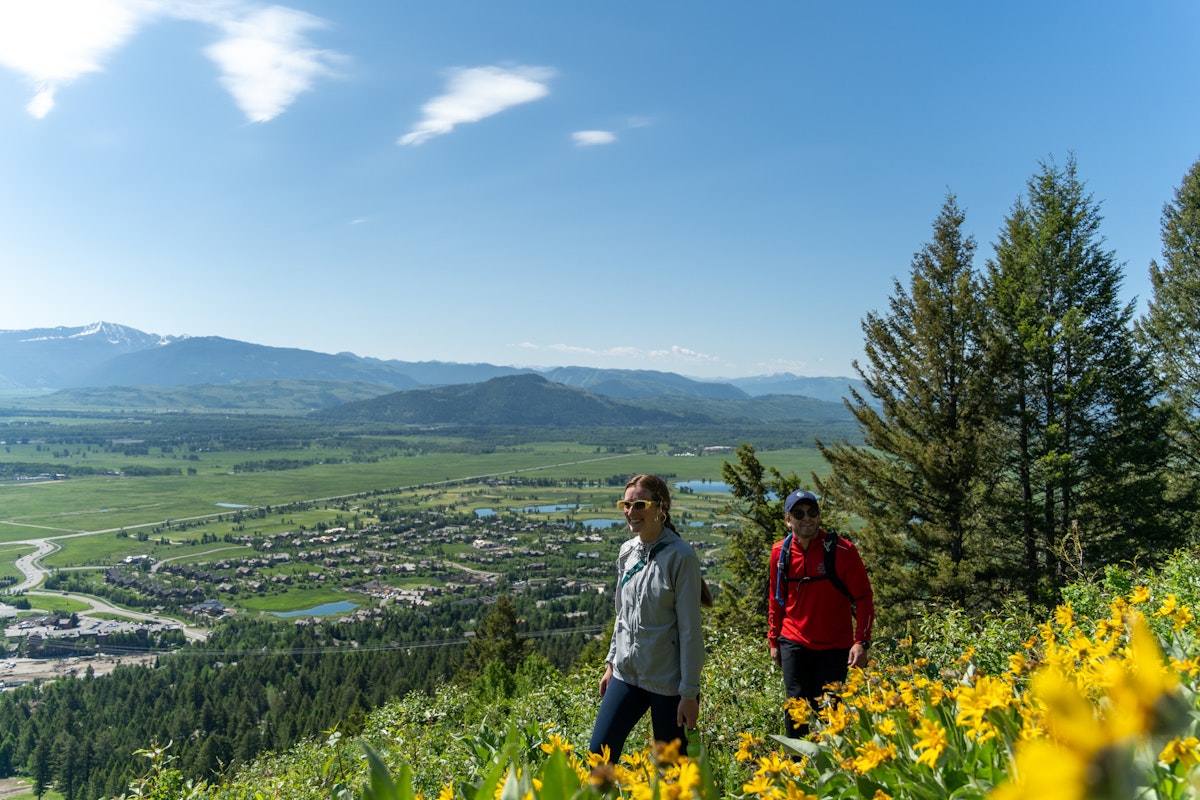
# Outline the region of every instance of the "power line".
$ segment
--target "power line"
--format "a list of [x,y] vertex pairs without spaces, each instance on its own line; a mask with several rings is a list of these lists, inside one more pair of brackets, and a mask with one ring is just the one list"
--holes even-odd
[[[461,645],[470,642],[475,637],[459,637],[450,639],[412,641],[401,643],[392,642],[362,645],[328,645],[293,648],[261,648],[241,650],[223,649],[207,649],[190,646],[175,650],[151,650],[129,646],[112,646],[98,647],[85,651],[77,645],[68,645],[65,639],[47,638],[41,645],[43,650],[75,651],[90,655],[135,655],[223,657],[233,659],[249,658],[254,656],[269,657],[311,655],[368,653]],[[519,633],[520,638],[544,638],[552,636],[601,633],[606,626],[585,626]]]

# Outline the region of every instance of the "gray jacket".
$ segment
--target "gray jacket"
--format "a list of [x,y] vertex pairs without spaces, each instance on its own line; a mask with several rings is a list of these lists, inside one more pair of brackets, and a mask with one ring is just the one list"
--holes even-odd
[[670,529],[664,529],[658,541],[648,548],[641,546],[640,538],[635,536],[621,546],[617,562],[617,584],[615,594],[616,620],[607,660],[613,667],[613,675],[624,682],[657,694],[692,699],[698,697],[701,671],[705,658],[701,624],[701,574],[699,562],[692,547]]

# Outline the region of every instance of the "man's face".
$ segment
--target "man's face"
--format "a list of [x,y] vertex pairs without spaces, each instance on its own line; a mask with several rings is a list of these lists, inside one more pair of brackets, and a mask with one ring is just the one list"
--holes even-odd
[[802,501],[796,504],[791,511],[785,514],[785,523],[788,529],[796,536],[805,541],[812,539],[819,532],[820,518],[820,512],[816,505]]

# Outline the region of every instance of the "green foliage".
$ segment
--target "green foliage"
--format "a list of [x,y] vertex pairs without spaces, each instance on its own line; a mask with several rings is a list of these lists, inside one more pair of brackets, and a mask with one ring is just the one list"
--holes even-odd
[[[1022,568],[1029,596],[1051,600],[1068,579],[1137,552],[1153,559],[1181,540],[1162,520],[1165,456],[1164,416],[1154,403],[1156,385],[1131,336],[1132,304],[1119,303],[1120,267],[1113,252],[1102,250],[1099,206],[1086,192],[1073,156],[1063,168],[1047,162],[1027,184],[1027,198],[1017,203],[1005,223],[989,273],[988,291],[995,329],[994,360],[1002,409],[998,429],[1007,459],[998,484],[1022,548]],[[1079,542],[1072,552],[1063,545]]]
[[736,451],[737,462],[725,462],[722,467],[722,478],[729,484],[732,500],[723,512],[737,518],[741,524],[729,533],[725,566],[729,580],[722,585],[716,608],[716,619],[721,626],[751,636],[765,637],[768,607],[769,563],[772,544],[787,534],[783,524],[782,499],[801,484],[796,474],[783,475],[777,468],[763,466],[753,445],[741,444]]
[[[774,737],[781,725],[781,680],[761,641],[710,631],[700,727],[690,752],[700,772],[677,797],[768,797],[789,782],[812,794],[849,800],[870,800],[881,790],[893,798],[983,798],[992,787],[1007,782],[1019,728],[1009,711],[1014,693],[1027,691],[1022,678],[991,683],[1000,690],[991,710],[961,722],[957,718],[973,699],[984,702],[982,679],[1018,673],[1009,656],[1029,653],[1030,638],[1057,639],[1065,653],[1082,636],[1099,638],[1114,625],[1113,610],[1136,594],[1149,599],[1142,610],[1183,670],[1197,655],[1191,633],[1179,625],[1191,614],[1185,602],[1200,598],[1200,563],[1195,552],[1177,552],[1157,570],[1113,565],[1100,580],[1067,586],[1068,604],[1047,624],[1044,612],[1027,612],[1015,601],[998,613],[974,617],[957,610],[912,631],[907,639],[881,643],[877,659],[845,696],[858,709],[839,731],[801,744]],[[616,789],[592,778],[576,748],[587,739],[595,709],[594,673],[547,674],[534,668],[544,679],[515,694],[507,711],[462,707],[458,688],[407,697],[370,714],[361,736],[333,735],[251,763],[219,784],[191,783],[162,763],[134,784],[128,797],[184,797],[196,800],[403,798],[450,796],[472,800],[532,796],[547,800],[614,795]],[[1182,786],[1196,773],[1193,761],[1147,767],[1161,786]],[[1162,724],[1184,737],[1200,719],[1164,702]],[[915,727],[936,723],[946,736],[944,754],[923,764],[915,760],[933,741]],[[644,790],[666,796],[670,765],[660,765]],[[915,696],[903,701],[881,685],[905,679]],[[643,724],[630,742],[637,747],[650,738]],[[805,763],[792,763],[786,754],[794,749],[807,755]],[[914,701],[925,702],[924,715],[910,713]],[[999,739],[978,737],[994,725]],[[1168,790],[1152,797],[1179,797]]]
[[986,605],[1004,575],[989,497],[997,469],[991,420],[995,417],[992,377],[987,369],[986,314],[979,278],[973,267],[974,239],[962,233],[966,217],[949,194],[933,226],[933,238],[913,258],[907,287],[896,279],[887,314],[869,313],[863,324],[866,364],[857,366],[871,401],[854,391],[851,408],[863,432],[863,447],[845,441],[817,444],[832,470],[820,487],[824,495],[864,522],[854,536],[871,573],[880,620],[918,617],[927,602]]
[[1200,535],[1200,411],[1200,306],[1200,161],[1196,161],[1185,175],[1172,200],[1164,205],[1161,219],[1162,263],[1151,262],[1149,273],[1153,293],[1145,316],[1138,324],[1137,332],[1152,361],[1170,418],[1172,476],[1167,492],[1172,505],[1172,523],[1185,531],[1195,542]]

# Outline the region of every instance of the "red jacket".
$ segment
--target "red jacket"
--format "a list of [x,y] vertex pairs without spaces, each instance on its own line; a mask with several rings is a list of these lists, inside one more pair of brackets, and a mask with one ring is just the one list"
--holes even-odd
[[[800,583],[789,580],[786,585],[786,605],[780,605],[777,599],[778,565],[783,539],[773,545],[770,560],[769,615],[768,643],[776,648],[781,637],[813,649],[820,650],[850,647],[857,642],[869,642],[874,618],[873,593],[864,565],[853,543],[839,536],[835,561],[836,572],[854,598],[853,602],[828,579]],[[829,535],[823,528],[805,549],[797,538],[793,537],[788,574],[789,578],[813,577],[825,575],[825,538]]]

